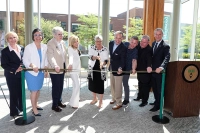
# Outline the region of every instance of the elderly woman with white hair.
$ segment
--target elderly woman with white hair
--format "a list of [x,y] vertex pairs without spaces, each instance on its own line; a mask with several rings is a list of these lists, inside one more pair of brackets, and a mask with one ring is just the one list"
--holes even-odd
[[53,35],[53,37],[47,44],[47,57],[49,65],[48,68],[51,68],[56,70],[53,72],[49,72],[50,74],[51,79],[52,83],[52,101],[53,99],[52,110],[54,110],[56,112],[61,112],[63,107],[64,109],[66,106],[66,105],[62,103],[62,95],[64,79],[65,72],[64,71],[60,71],[60,69],[65,69],[68,64],[66,64],[67,62],[67,49],[63,40],[63,32],[64,32],[62,27],[54,27],[52,31]]
[[101,108],[103,105],[102,98],[103,100],[104,88],[104,82],[106,79],[106,77],[105,72],[102,71],[106,66],[108,62],[108,49],[104,46],[102,45],[102,41],[103,39],[101,35],[96,35],[94,39],[95,41],[95,45],[92,45],[89,49],[89,60],[88,65],[90,72],[91,75],[89,79],[89,89],[92,93],[93,91],[93,99],[90,104],[94,104],[98,102],[97,94],[99,94],[99,106],[97,107]]

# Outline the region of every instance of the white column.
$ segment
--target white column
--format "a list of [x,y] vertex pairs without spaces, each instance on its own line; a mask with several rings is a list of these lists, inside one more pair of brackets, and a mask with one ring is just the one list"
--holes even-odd
[[98,34],[100,34],[100,6],[101,8],[100,4],[100,0],[98,0]]
[[102,30],[103,44],[104,46],[108,46],[109,40],[109,21],[110,15],[109,17],[110,5],[110,0],[102,0],[102,21],[103,19],[102,24]]
[[128,34],[129,20],[129,1],[131,0],[127,0],[127,10],[126,23],[126,42],[128,42]]
[[[191,61],[194,60],[194,53],[198,51],[195,49],[196,35],[197,26],[198,20],[198,12],[199,4],[199,0],[195,0],[194,3],[194,7],[193,16],[194,14],[193,20],[192,35],[191,51],[190,55],[190,59]],[[196,58],[195,59],[196,61]]]
[[6,0],[6,14],[7,18],[6,23],[6,29],[5,33],[9,32],[10,30],[10,0]]
[[173,3],[173,12],[171,22],[170,40],[169,43],[170,41],[170,50],[171,56],[170,61],[177,61],[178,59],[179,42],[179,38],[180,26],[180,14],[181,4],[181,0],[174,0]]
[[71,20],[70,7],[70,0],[68,0],[68,40],[69,40],[71,29]]
[[41,29],[41,0],[38,0],[38,28]]
[[31,34],[33,30],[33,0],[24,0],[25,6],[25,13],[24,11],[25,15],[25,45],[26,45],[32,42],[32,34]]

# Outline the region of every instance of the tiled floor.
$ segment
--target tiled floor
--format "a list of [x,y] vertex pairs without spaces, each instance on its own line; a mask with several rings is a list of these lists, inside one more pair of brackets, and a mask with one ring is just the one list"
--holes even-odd
[[[118,110],[114,111],[112,109],[112,105],[108,104],[111,99],[110,93],[109,82],[105,81],[105,91],[103,104],[103,108],[99,109],[97,107],[98,103],[95,105],[90,105],[92,97],[91,92],[87,88],[86,78],[81,78],[81,90],[80,97],[81,99],[79,109],[75,110],[68,105],[62,112],[56,113],[51,110],[51,84],[48,79],[45,79],[44,85],[41,90],[41,94],[39,100],[39,105],[45,110],[41,111],[42,117],[36,117],[36,120],[32,123],[28,125],[20,126],[15,125],[13,118],[9,116],[9,109],[1,90],[0,93],[0,133],[26,133],[24,132],[33,133],[48,133],[46,132],[55,133],[69,133],[73,132],[84,133],[145,133],[195,133],[200,132],[200,117],[174,118],[164,113],[164,115],[170,119],[170,123],[166,124],[158,124],[152,121],[152,116],[158,115],[160,111],[152,113],[148,110],[152,108],[151,104],[141,108],[142,107],[137,106],[141,103],[131,100],[136,97],[137,91],[137,79],[134,77],[132,77],[129,82],[130,86],[130,103],[127,107],[123,107]],[[66,79],[65,86],[62,97],[64,103],[68,104],[70,98],[72,93],[72,88],[71,79]],[[31,111],[31,106],[29,96],[30,92],[26,88],[26,104],[27,116],[31,116],[30,109]],[[9,95],[6,83],[4,77],[0,77],[0,83],[2,87],[3,91],[9,101]],[[153,96],[151,92],[149,102],[153,102]]]

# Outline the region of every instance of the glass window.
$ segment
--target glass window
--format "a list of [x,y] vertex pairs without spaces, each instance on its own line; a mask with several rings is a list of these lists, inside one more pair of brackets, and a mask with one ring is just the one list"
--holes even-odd
[[[111,4],[110,11],[110,16],[111,20],[110,23],[112,26],[113,33],[115,31],[121,30],[124,34],[125,33],[126,38],[130,38],[132,36],[138,36],[139,38],[142,36],[143,32],[143,0],[139,1],[133,1],[135,0],[129,1],[129,8],[128,10],[129,16],[128,20],[127,18],[127,14],[128,0],[124,1],[118,0],[110,0],[110,6]],[[128,21],[128,25],[126,25],[127,23],[127,19]],[[128,33],[127,31],[128,28]],[[126,34],[127,33],[129,34]]]
[[178,54],[179,59],[189,59],[190,57],[191,48],[192,36],[193,16],[194,18],[193,14],[194,6],[194,0],[191,0],[183,2],[181,6],[180,17],[180,30],[179,47],[179,56]]
[[23,45],[25,45],[25,36],[24,21],[24,0],[10,0],[10,29],[11,31],[15,31],[19,37],[18,44]]
[[72,23],[72,30],[70,31],[75,32],[77,31],[80,24],[78,23]]
[[39,28],[39,20],[41,20],[37,17],[39,17],[38,14],[38,0],[33,0],[33,18],[34,16],[33,21],[34,21],[33,24],[33,29],[38,28]]
[[[0,17],[0,48],[4,48],[5,44],[5,17]],[[4,12],[0,12],[0,16],[4,14]]]
[[[1,0],[0,9],[0,59],[1,57],[1,51],[5,46],[5,36],[6,32],[5,34],[6,26],[6,0]],[[2,70],[1,66],[0,68],[0,72]]]
[[61,26],[66,32],[66,22],[61,22]]
[[195,59],[198,59],[199,61],[200,57],[200,3],[199,1],[198,15],[198,19],[199,17],[196,29],[196,36],[195,39],[196,37],[195,44]]
[[169,43],[169,41],[170,37],[169,39],[170,28],[171,30],[170,25],[172,15],[173,7],[173,0],[169,0],[165,2],[164,5],[164,11],[163,26],[163,33],[164,31],[163,40],[168,43]]

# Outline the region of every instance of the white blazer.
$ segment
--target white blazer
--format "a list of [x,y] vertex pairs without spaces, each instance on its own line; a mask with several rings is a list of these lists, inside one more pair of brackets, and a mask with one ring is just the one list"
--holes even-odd
[[75,69],[75,72],[70,72],[70,74],[77,73],[79,74],[80,73],[81,65],[80,61],[80,57],[78,53],[78,50],[77,49],[73,49],[70,45],[68,48],[69,63],[69,65],[72,65],[72,69]]
[[[45,68],[43,67],[48,66],[47,56],[46,51],[47,53],[47,45],[45,44],[41,44],[41,51],[42,59],[40,64],[40,59],[37,48],[34,42],[30,44],[28,44],[25,48],[23,58],[23,64],[24,64],[26,68],[31,68],[30,65],[31,63],[35,65],[39,68]],[[39,74],[33,71],[27,71],[34,76],[36,76]]]

